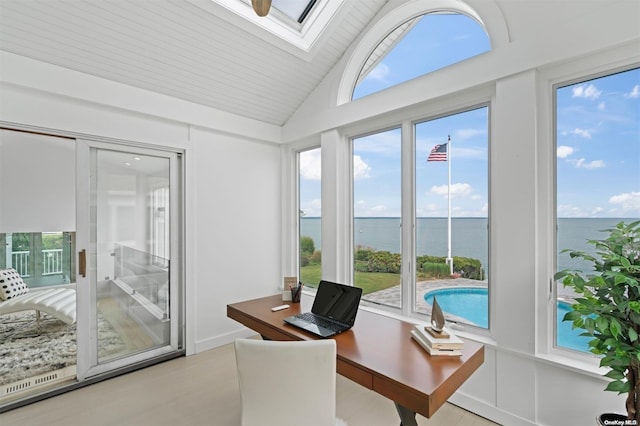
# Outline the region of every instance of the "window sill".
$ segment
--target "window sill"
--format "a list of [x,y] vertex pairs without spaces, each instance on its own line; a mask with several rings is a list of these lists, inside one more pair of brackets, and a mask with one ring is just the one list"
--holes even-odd
[[[406,316],[397,312],[393,312],[390,310],[361,303],[360,309],[381,315],[416,324],[429,325],[428,321],[422,320],[419,318]],[[486,345],[493,348],[497,348],[496,342],[488,336],[478,334],[460,330],[454,327],[451,327],[453,332],[458,336],[470,340]]]
[[[601,379],[604,381],[609,381],[604,375],[609,369],[598,366],[599,362],[580,360],[573,357],[553,353],[551,354],[539,354],[535,356],[535,359],[540,362],[582,374]],[[594,354],[593,359],[597,360]]]
[[[489,336],[461,330],[453,328],[456,335],[465,339],[480,343],[498,352],[507,353],[517,356],[527,358],[535,362],[539,362],[563,369],[586,375],[600,379],[605,383],[608,379],[603,375],[609,370],[598,366],[597,357],[586,355],[584,360],[568,355],[558,353],[542,354],[534,355],[498,346],[495,340]],[[421,324],[428,325],[428,322],[414,317],[409,317],[387,309],[366,304],[361,304],[360,309],[374,313],[417,324]]]

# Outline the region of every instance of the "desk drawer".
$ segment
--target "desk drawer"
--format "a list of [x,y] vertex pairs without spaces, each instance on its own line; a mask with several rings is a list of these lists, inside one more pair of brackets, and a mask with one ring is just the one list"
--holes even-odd
[[433,414],[438,407],[434,407],[430,395],[422,395],[418,392],[408,387],[393,382],[381,377],[374,377],[373,390],[378,393],[413,411],[422,415],[428,418]]
[[358,368],[347,362],[338,358],[336,367],[337,373],[365,387],[369,389],[373,389],[373,375],[365,371],[360,368]]

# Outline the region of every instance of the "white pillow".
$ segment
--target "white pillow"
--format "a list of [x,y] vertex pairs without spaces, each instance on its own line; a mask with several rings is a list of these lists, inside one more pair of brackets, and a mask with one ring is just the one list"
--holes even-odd
[[8,269],[0,269],[0,300],[10,300],[20,295],[28,293],[29,289],[15,269],[10,268]]

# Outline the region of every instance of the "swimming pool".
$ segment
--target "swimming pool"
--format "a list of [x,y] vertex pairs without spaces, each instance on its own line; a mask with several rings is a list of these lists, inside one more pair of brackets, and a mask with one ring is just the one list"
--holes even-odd
[[[488,328],[488,290],[485,288],[463,287],[458,287],[454,288],[449,288],[433,290],[425,293],[424,298],[427,303],[432,304],[434,295],[437,297],[438,303],[444,312],[461,318],[467,322],[484,328]],[[580,351],[588,352],[588,343],[591,337],[580,336],[582,330],[576,329],[572,329],[572,323],[561,321],[565,314],[572,309],[569,303],[558,301],[557,306],[557,323],[558,345],[564,347]]]

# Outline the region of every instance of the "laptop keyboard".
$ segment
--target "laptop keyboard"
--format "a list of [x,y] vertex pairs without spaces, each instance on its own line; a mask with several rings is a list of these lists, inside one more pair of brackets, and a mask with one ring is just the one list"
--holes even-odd
[[316,325],[323,327],[330,330],[338,332],[344,329],[344,327],[331,321],[320,318],[307,311],[306,313],[300,314],[298,317]]

